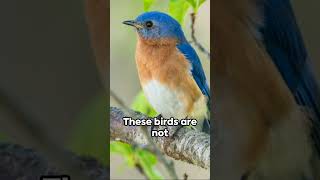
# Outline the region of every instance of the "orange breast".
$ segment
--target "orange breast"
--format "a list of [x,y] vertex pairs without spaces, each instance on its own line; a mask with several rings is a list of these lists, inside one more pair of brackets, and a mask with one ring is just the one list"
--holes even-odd
[[178,92],[181,94],[181,100],[187,104],[187,111],[191,111],[193,108],[193,104],[203,95],[196,83],[191,74],[191,65],[181,52],[176,48],[176,42],[172,40],[167,40],[165,45],[162,40],[162,44],[150,44],[150,42],[146,42],[146,40],[139,38],[138,41],[136,51],[136,62],[139,76],[142,87],[151,80],[156,80],[165,85],[169,88]]

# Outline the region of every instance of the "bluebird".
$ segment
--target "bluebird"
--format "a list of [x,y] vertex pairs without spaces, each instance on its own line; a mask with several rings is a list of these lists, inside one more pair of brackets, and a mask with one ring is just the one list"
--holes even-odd
[[289,0],[215,0],[213,6],[213,45],[214,49],[213,68],[213,76],[215,99],[215,140],[213,156],[215,164],[213,178],[219,180],[320,180],[320,95],[319,87],[316,81],[310,60],[306,50]]
[[198,55],[186,39],[179,23],[173,18],[165,13],[157,12],[147,12],[140,15],[134,20],[124,21],[124,24],[135,27],[138,37],[135,56],[140,82],[146,97],[155,110],[165,118],[169,118],[173,117],[178,119],[189,118],[197,119],[199,122],[204,121],[204,131],[208,132],[209,126],[208,120],[209,116],[210,92],[202,66]]

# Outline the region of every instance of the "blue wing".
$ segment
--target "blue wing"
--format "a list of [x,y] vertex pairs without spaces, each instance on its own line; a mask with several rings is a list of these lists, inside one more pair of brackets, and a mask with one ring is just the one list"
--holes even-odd
[[192,67],[191,71],[192,73],[192,75],[198,86],[203,94],[208,97],[209,101],[207,102],[210,102],[210,92],[202,66],[198,56],[195,51],[191,46],[190,44],[186,43],[181,43],[183,44],[178,44],[177,47],[179,50],[186,58],[190,63]]
[[303,41],[298,27],[296,23],[294,14],[289,0],[267,0],[264,5],[265,24],[261,31],[266,48],[272,59],[283,77],[289,88],[294,95],[297,103],[302,106],[312,115],[310,119],[313,123],[311,135],[316,150],[320,155],[320,97],[319,88],[313,73]]
[[[192,74],[193,77],[201,91],[204,95],[208,97],[207,108],[208,106],[208,108],[210,112],[210,104],[211,100],[210,96],[210,92],[206,79],[202,66],[202,65],[196,52],[195,51],[191,46],[191,45],[186,42],[185,43],[181,43],[177,45],[178,50],[183,54],[190,63],[192,68],[191,70]],[[210,133],[210,123],[209,119],[206,119],[205,121],[204,119],[202,131],[208,133]]]

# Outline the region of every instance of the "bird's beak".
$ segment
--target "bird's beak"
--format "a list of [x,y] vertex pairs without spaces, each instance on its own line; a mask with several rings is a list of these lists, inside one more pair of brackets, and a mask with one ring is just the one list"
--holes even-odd
[[137,22],[133,20],[126,20],[128,21],[124,21],[123,24],[135,27],[138,29],[142,28],[144,27]]

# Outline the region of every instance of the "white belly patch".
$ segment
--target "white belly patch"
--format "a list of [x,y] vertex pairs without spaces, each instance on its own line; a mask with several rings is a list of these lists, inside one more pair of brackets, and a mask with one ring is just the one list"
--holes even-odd
[[187,116],[186,112],[186,108],[179,96],[178,92],[173,91],[171,90],[166,86],[155,80],[151,80],[143,86],[143,89],[146,96],[148,100],[155,110],[163,116],[163,117],[168,118],[173,117],[181,119],[182,118],[186,118]]

